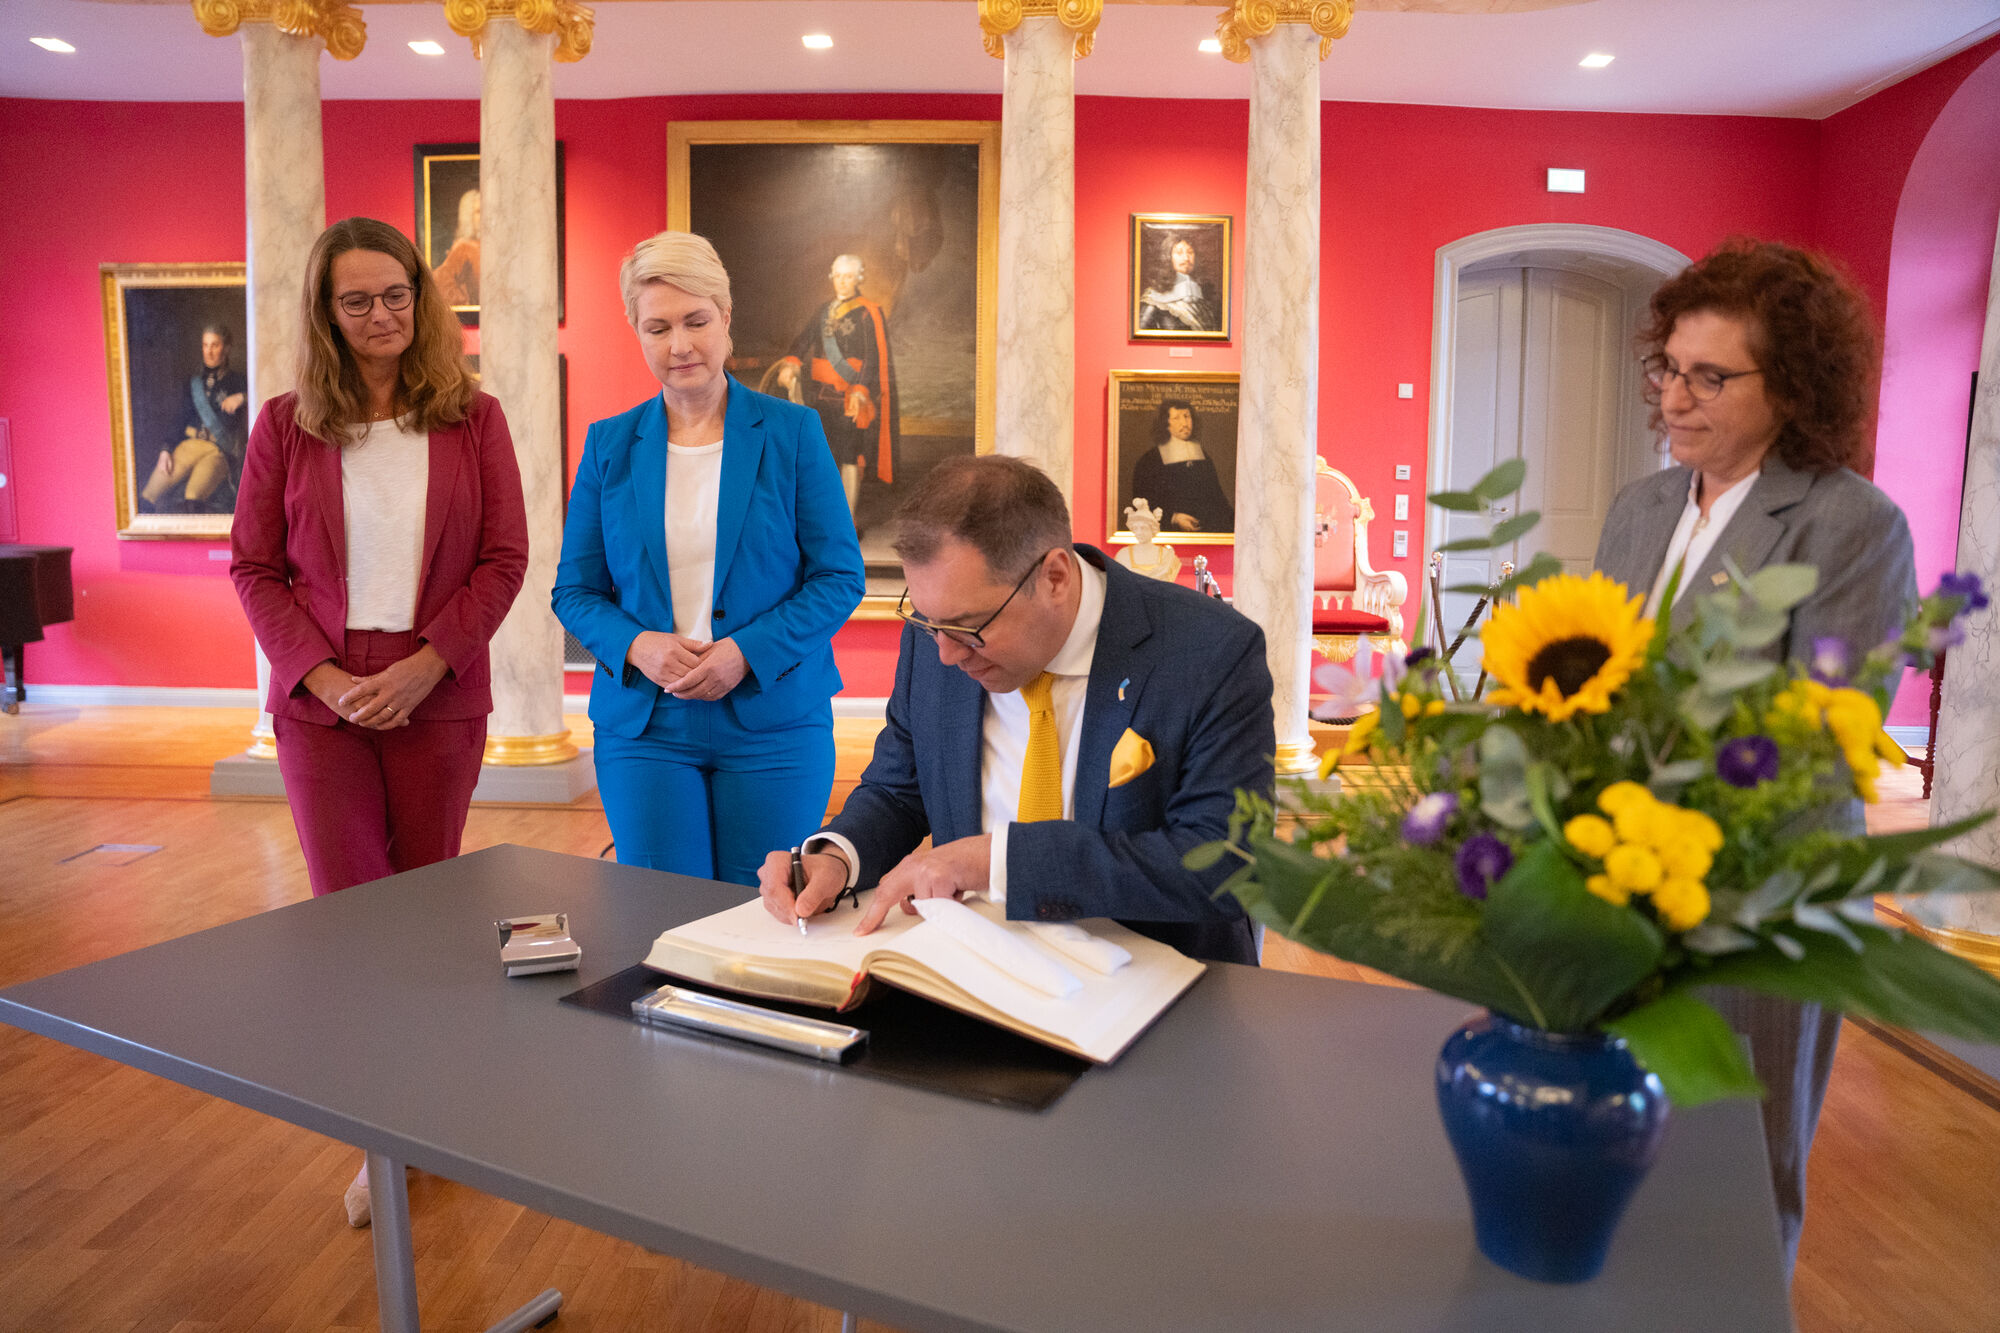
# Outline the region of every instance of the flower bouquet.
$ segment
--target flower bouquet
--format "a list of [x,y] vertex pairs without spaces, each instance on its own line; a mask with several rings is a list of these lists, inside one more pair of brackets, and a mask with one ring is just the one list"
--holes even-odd
[[[1641,616],[1645,596],[1598,575],[1575,577],[1544,555],[1491,591],[1496,605],[1483,636],[1483,666],[1496,688],[1462,701],[1439,689],[1445,665],[1424,648],[1388,663],[1334,764],[1370,758],[1376,779],[1334,799],[1297,787],[1283,810],[1255,793],[1240,793],[1228,839],[1191,852],[1190,865],[1241,862],[1226,884],[1256,921],[1301,944],[1488,1008],[1492,1016],[1457,1032],[1440,1058],[1440,1103],[1467,1176],[1482,1250],[1514,1270],[1561,1281],[1594,1275],[1618,1216],[1649,1165],[1666,1107],[1762,1093],[1737,1037],[1700,988],[1730,986],[1976,1040],[2000,1041],[2000,981],[1929,944],[1875,922],[1874,896],[2000,889],[2000,873],[1935,850],[1992,815],[1913,832],[1866,837],[1859,803],[1875,800],[1879,765],[1904,758],[1880,724],[1902,667],[1927,668],[1965,613],[1987,605],[1976,577],[1951,576],[1913,611],[1900,638],[1851,661],[1845,645],[1821,642],[1805,667],[1768,658],[1818,577],[1810,566],[1770,566],[1700,598],[1692,626],[1678,634]],[[1521,1171],[1546,1169],[1581,1130],[1519,1123],[1538,1106],[1575,1105],[1619,1133],[1588,1148],[1570,1179],[1523,1181]],[[1465,491],[1430,497],[1447,509],[1479,512],[1518,489],[1525,469],[1510,462]],[[1445,551],[1516,541],[1537,519],[1526,513]],[[1565,1235],[1522,1238],[1523,1212],[1548,1212]],[[1593,1231],[1577,1218],[1594,1207],[1602,1224]]]

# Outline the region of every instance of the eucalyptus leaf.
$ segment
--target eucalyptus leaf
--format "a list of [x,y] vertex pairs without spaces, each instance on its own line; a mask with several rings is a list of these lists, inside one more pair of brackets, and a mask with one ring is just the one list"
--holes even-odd
[[1533,585],[1564,571],[1561,560],[1547,552],[1537,552],[1527,564],[1494,586],[1494,597],[1499,601],[1511,596],[1517,588]]
[[1806,956],[1806,948],[1801,942],[1786,934],[1774,932],[1768,937],[1769,943],[1794,964]]
[[1734,618],[1731,640],[1739,649],[1754,651],[1768,647],[1782,637],[1790,627],[1790,617],[1784,613],[1752,609],[1741,613]]
[[1490,502],[1504,498],[1518,490],[1525,479],[1527,471],[1526,462],[1518,457],[1502,461],[1472,486],[1471,493]]
[[1534,816],[1529,804],[1527,781],[1528,754],[1517,732],[1503,725],[1492,725],[1483,732],[1478,743],[1480,764],[1479,773],[1480,800],[1483,813],[1506,829],[1523,830],[1533,825]]
[[1732,695],[1767,679],[1777,671],[1777,664],[1766,660],[1748,659],[1730,659],[1703,665],[1699,672],[1699,686],[1705,693],[1720,695]]
[[1632,1055],[1648,1070],[1657,1076],[1672,1103],[1686,1108],[1729,1097],[1760,1097],[1763,1091],[1735,1034],[1717,1011],[1692,995],[1671,991],[1605,1025],[1606,1030],[1624,1039]]
[[1711,761],[1700,758],[1693,758],[1660,765],[1654,768],[1649,775],[1647,785],[1657,792],[1663,788],[1676,788],[1705,777],[1711,770]]
[[1778,564],[1764,567],[1744,580],[1745,590],[1758,605],[1770,612],[1786,612],[1805,601],[1817,588],[1820,574],[1814,566],[1806,564]]
[[1760,938],[1752,932],[1724,923],[1712,920],[1705,922],[1681,936],[1682,944],[1692,952],[1711,956],[1740,951],[1756,947]]
[[1728,718],[1734,709],[1730,697],[1708,693],[1697,687],[1691,687],[1682,693],[1678,701],[1679,710],[1691,725],[1711,733]]
[[1804,902],[1794,905],[1792,916],[1793,921],[1802,928],[1833,936],[1841,940],[1857,953],[1861,952],[1862,944],[1858,936],[1833,911]]
[[1765,920],[1781,914],[1787,905],[1793,901],[1804,888],[1804,878],[1798,871],[1787,868],[1774,872],[1745,897],[1734,916],[1736,923],[1747,928],[1754,928]]
[[1438,553],[1451,553],[1491,549],[1507,543],[1510,539],[1497,537],[1489,533],[1488,535],[1461,538],[1441,544],[1434,548]]
[[1185,869],[1196,872],[1206,871],[1217,865],[1230,850],[1230,845],[1225,841],[1214,841],[1195,846],[1182,856],[1182,863]]
[[1455,512],[1482,512],[1487,506],[1486,502],[1470,492],[1438,492],[1430,494],[1427,498],[1429,503],[1443,509]]

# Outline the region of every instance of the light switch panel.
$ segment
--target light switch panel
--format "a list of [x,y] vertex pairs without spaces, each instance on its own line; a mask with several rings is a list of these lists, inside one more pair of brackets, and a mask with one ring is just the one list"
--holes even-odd
[[1397,494],[1394,498],[1394,520],[1399,521],[1407,521],[1409,516],[1409,496],[1405,494]]
[[1394,479],[1400,481],[1406,481],[1411,479],[1411,465],[1403,464],[1401,465],[1396,465],[1394,471]]
[[1408,558],[1408,534],[1406,530],[1394,530],[1392,542],[1392,554],[1394,558]]
[[1412,399],[1414,396],[1414,387],[1413,383],[1398,383],[1398,398],[1403,399]]

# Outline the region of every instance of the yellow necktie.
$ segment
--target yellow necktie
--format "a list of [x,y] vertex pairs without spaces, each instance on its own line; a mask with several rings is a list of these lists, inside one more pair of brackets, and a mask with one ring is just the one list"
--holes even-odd
[[1020,693],[1029,710],[1030,720],[1017,813],[1019,823],[1062,819],[1062,768],[1052,696],[1054,676],[1044,671],[1022,686]]

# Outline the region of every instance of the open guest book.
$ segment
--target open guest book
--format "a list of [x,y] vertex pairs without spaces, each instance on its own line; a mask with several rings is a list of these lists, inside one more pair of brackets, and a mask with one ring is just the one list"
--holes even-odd
[[860,1003],[872,977],[1097,1064],[1112,1062],[1202,974],[1205,965],[1109,920],[1056,924],[1008,922],[1003,907],[981,900],[930,899],[918,901],[919,917],[893,910],[880,929],[862,938],[851,933],[860,913],[843,909],[810,920],[806,936],[774,919],[757,899],[667,931],[658,937],[644,962],[649,969],[726,991],[843,1011]]

